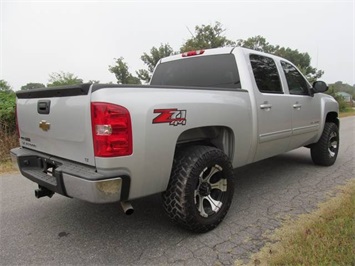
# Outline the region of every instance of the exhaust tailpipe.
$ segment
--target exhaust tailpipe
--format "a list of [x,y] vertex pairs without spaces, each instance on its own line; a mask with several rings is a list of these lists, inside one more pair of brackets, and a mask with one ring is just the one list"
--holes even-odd
[[130,202],[124,201],[126,202],[121,201],[120,203],[123,210],[126,215],[130,215],[133,214],[134,210]]
[[39,188],[35,190],[35,197],[39,199],[39,198],[47,196],[50,198],[53,196],[54,192],[44,187],[40,186],[39,187]]

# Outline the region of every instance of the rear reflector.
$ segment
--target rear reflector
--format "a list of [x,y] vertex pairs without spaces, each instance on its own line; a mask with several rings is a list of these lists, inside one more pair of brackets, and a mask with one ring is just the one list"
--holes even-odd
[[202,50],[195,50],[197,51],[192,51],[186,52],[182,54],[182,57],[194,56],[199,55],[201,55],[206,51]]
[[95,157],[114,157],[131,155],[133,150],[132,147],[132,131],[130,115],[127,109],[121,106],[108,103],[98,102],[93,102],[91,105],[91,114],[93,138],[94,150]]

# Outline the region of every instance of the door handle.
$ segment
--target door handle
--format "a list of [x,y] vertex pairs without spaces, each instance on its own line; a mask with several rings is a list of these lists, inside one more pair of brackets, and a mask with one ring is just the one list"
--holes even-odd
[[301,109],[302,105],[300,104],[294,104],[293,107],[294,109],[299,110]]
[[260,109],[266,110],[270,110],[272,107],[272,105],[270,104],[261,104],[260,107]]

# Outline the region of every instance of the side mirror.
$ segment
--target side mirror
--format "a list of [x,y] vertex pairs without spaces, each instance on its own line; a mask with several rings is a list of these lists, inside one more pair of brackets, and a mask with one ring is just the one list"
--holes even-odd
[[324,92],[328,90],[328,87],[326,83],[322,81],[315,81],[313,84],[313,89],[314,93],[320,93]]

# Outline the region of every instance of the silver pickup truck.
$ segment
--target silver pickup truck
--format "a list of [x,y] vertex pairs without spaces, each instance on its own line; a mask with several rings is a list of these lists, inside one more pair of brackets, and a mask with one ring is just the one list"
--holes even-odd
[[131,214],[133,210],[130,200],[162,192],[163,204],[168,216],[179,225],[196,232],[206,232],[216,227],[224,218],[230,206],[234,192],[233,169],[248,164],[301,147],[310,148],[312,160],[319,165],[330,166],[336,161],[339,145],[338,104],[333,98],[322,93],[328,89],[324,82],[318,81],[311,85],[291,62],[279,57],[243,48],[237,47],[193,51],[161,59],[157,65],[149,85],[83,84],[79,85],[17,92],[17,119],[21,147],[11,150],[12,157],[23,175],[40,186],[35,192],[35,197],[51,196],[55,193],[95,203],[120,202],[126,213]]

